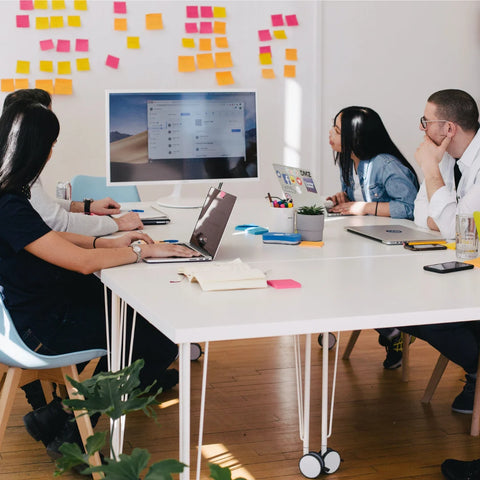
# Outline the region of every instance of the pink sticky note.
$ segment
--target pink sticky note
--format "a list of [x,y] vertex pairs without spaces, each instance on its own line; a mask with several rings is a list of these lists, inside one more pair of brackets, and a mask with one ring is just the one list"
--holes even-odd
[[302,287],[300,283],[294,280],[290,279],[280,279],[278,280],[267,280],[267,284],[273,287],[273,288],[280,289],[298,288]]
[[186,33],[198,33],[198,30],[197,23],[194,23],[189,22],[185,23],[185,29]]
[[270,41],[272,38],[271,34],[269,30],[259,30],[258,32],[259,40],[262,41]]
[[198,18],[199,16],[198,7],[196,6],[187,6],[186,9],[186,14],[187,18]]
[[210,6],[201,6],[200,9],[200,13],[202,18],[213,18],[213,8]]
[[269,53],[271,56],[271,47],[269,46],[260,46],[259,49],[259,53],[261,54],[265,53]]
[[283,26],[284,24],[283,19],[283,15],[281,14],[277,14],[275,15],[271,15],[272,25],[273,26]]
[[87,39],[76,39],[76,43],[75,50],[79,52],[85,52],[89,50],[89,40]]
[[20,0],[20,10],[34,10],[34,5],[33,0]]
[[213,29],[212,24],[211,22],[200,22],[200,33],[206,34],[210,34],[213,33]]
[[126,14],[127,12],[126,2],[124,1],[114,1],[114,13],[117,14]]
[[57,52],[70,52],[70,40],[58,40],[57,43]]
[[50,50],[54,49],[54,44],[53,40],[49,39],[47,40],[43,40],[39,42],[40,44],[40,49],[43,51]]
[[17,15],[16,18],[16,24],[17,28],[30,28],[29,15]]
[[117,69],[119,65],[119,58],[111,55],[108,55],[106,61],[106,65],[114,69]]
[[298,22],[297,18],[295,14],[291,15],[286,15],[285,18],[287,26],[298,26]]

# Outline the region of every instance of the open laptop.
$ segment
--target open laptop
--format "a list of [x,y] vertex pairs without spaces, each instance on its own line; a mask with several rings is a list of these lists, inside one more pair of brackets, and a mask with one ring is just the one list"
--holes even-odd
[[185,257],[147,258],[142,261],[148,263],[194,262],[213,260],[217,252],[222,237],[234,206],[236,200],[235,196],[213,187],[209,191],[202,207],[189,242],[180,244],[188,247],[202,254],[197,257],[183,258]]
[[401,245],[405,242],[439,241],[446,240],[439,235],[439,233],[431,232],[426,232],[401,225],[369,225],[365,226],[351,226],[345,227],[345,230],[371,239],[389,245]]

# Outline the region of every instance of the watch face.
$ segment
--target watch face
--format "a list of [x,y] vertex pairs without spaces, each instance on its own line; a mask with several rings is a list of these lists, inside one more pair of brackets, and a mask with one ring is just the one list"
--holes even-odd
[[139,253],[141,253],[141,247],[137,245],[134,245],[133,248],[134,252],[138,254]]

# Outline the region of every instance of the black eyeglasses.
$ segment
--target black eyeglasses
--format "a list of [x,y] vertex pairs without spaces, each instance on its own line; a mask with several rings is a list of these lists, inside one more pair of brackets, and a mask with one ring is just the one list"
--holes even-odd
[[426,129],[428,125],[428,123],[439,122],[448,122],[448,120],[425,120],[427,119],[423,116],[421,117],[420,118],[420,123],[423,129]]

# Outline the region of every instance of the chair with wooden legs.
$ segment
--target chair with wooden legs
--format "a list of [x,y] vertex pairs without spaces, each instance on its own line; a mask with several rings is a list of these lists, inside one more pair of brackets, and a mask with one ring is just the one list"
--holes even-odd
[[[79,398],[78,394],[68,380],[66,376],[79,381],[76,365],[106,355],[106,351],[102,349],[94,349],[59,355],[44,355],[34,352],[25,345],[18,334],[7,309],[0,294],[0,452],[8,421],[15,398],[17,388],[36,380],[43,382],[52,382],[65,385],[69,398]],[[82,415],[83,411],[74,411],[76,420],[84,446],[87,438],[94,434],[89,415]],[[100,457],[97,452],[91,460],[92,465],[101,465]],[[93,478],[100,478],[97,473]],[[48,389],[44,389],[48,397]]]

